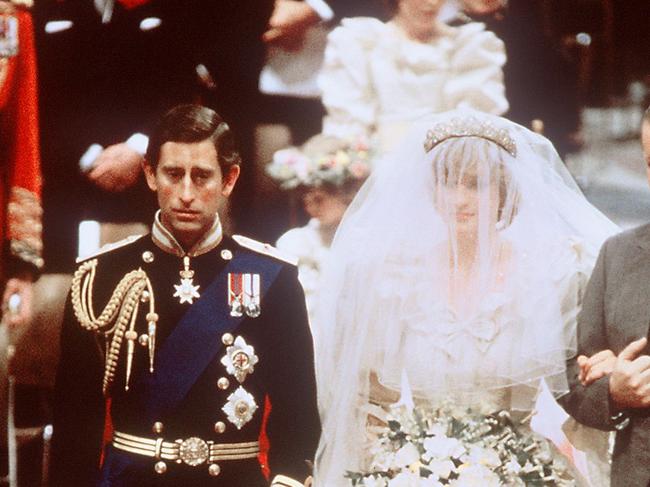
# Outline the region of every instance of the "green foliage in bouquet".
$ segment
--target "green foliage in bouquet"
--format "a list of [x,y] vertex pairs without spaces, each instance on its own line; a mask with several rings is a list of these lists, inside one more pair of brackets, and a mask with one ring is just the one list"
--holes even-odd
[[370,467],[368,472],[346,472],[352,486],[375,487],[398,487],[479,486],[483,487],[510,486],[575,486],[566,462],[559,454],[554,455],[548,442],[528,429],[516,424],[506,410],[486,415],[471,409],[459,409],[449,405],[428,411],[400,404],[391,408],[386,425],[378,435],[370,451]]

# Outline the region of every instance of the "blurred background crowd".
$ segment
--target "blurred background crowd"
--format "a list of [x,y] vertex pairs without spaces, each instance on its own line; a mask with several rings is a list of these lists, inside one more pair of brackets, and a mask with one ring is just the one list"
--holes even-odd
[[278,246],[300,257],[300,271],[311,314],[319,270],[340,218],[379,155],[395,144],[407,123],[429,113],[465,105],[505,116],[548,136],[589,198],[624,228],[646,220],[650,207],[638,138],[641,116],[650,99],[650,8],[646,0],[131,0],[0,0],[0,182],[3,255],[0,271],[5,287],[0,360],[3,425],[19,429],[20,444],[0,447],[4,474],[17,485],[41,485],[48,476],[31,462],[26,469],[11,462],[16,448],[34,460],[43,454],[41,438],[48,420],[60,314],[76,256],[96,251],[99,246],[148,229],[156,204],[145,186],[140,167],[151,125],[159,115],[178,103],[198,102],[217,109],[235,129],[243,157],[242,178],[232,201],[228,229]]

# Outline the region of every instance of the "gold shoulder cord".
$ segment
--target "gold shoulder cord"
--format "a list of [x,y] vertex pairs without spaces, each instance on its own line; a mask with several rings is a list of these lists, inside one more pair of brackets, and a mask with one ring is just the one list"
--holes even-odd
[[155,313],[153,288],[146,272],[140,269],[129,272],[120,281],[99,317],[95,315],[92,305],[93,299],[93,284],[96,272],[97,258],[82,264],[74,274],[71,289],[72,306],[76,317],[84,329],[103,335],[107,342],[103,383],[103,391],[106,395],[113,381],[123,338],[127,338],[127,362],[125,388],[128,391],[136,340],[138,336],[135,328],[140,302],[149,302],[149,311],[146,318],[148,324],[147,334],[140,337],[140,343],[148,346],[150,372],[154,371],[154,360],[156,325],[159,316]]

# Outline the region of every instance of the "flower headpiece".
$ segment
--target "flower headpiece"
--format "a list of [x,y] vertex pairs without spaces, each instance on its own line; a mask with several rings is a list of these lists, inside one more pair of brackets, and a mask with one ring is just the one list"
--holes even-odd
[[317,135],[301,147],[292,147],[275,152],[272,163],[267,166],[266,171],[283,189],[293,189],[300,186],[317,187],[326,184],[341,186],[350,181],[362,181],[369,175],[371,166],[371,153],[369,145],[365,139],[358,139],[354,141],[345,141],[331,137]]
[[436,146],[446,140],[451,138],[472,137],[478,137],[493,142],[501,147],[514,157],[517,155],[517,148],[514,140],[506,129],[496,127],[489,122],[485,121],[480,121],[471,116],[463,119],[454,118],[450,122],[438,124],[428,131],[424,143],[425,152],[431,151]]

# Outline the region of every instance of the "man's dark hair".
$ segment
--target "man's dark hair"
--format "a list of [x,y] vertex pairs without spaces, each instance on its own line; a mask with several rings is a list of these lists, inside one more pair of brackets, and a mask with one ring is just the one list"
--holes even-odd
[[159,121],[150,139],[146,155],[146,161],[155,170],[159,162],[161,146],[166,142],[187,143],[195,143],[210,139],[215,147],[220,168],[223,174],[227,174],[232,166],[240,164],[241,160],[235,141],[234,135],[229,126],[218,113],[211,109],[200,105],[190,104],[176,106],[168,111]]

